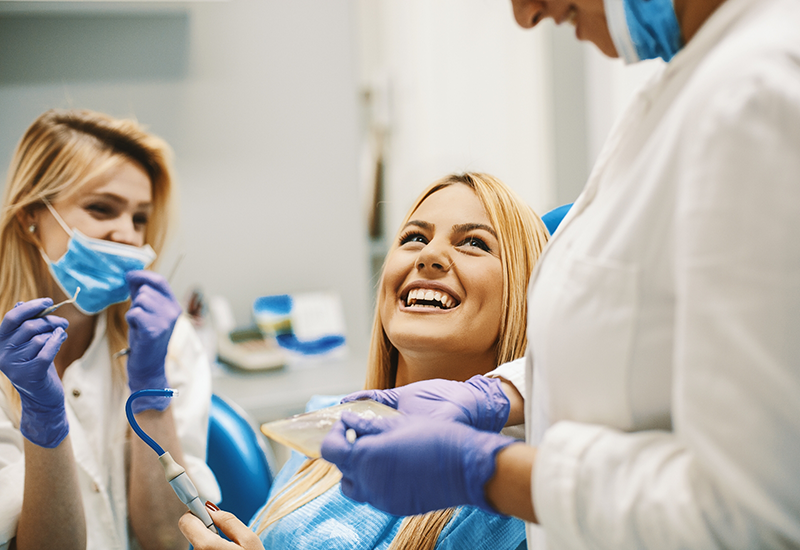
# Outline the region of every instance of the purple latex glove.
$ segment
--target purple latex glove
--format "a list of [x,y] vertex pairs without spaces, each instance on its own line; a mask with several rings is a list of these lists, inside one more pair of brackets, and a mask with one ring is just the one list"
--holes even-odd
[[[496,514],[485,498],[484,487],[496,470],[495,457],[500,450],[516,441],[512,438],[475,429],[458,422],[431,419],[421,416],[403,416],[388,418],[364,419],[353,413],[345,411],[324,440],[322,446],[322,457],[337,466],[343,475],[341,485],[342,493],[355,501],[364,502],[393,515],[413,515],[460,505],[472,505]],[[353,444],[346,437],[347,429],[353,429],[358,437]]]
[[[132,393],[141,389],[163,389],[168,387],[165,371],[165,364],[168,346],[175,324],[182,311],[167,282],[161,275],[150,271],[141,270],[128,272],[125,276],[131,291],[131,306],[125,317],[129,325],[129,337],[130,351],[127,362],[128,384]],[[135,414],[147,409],[164,410],[169,404],[169,397],[142,397],[134,401],[132,408]]]
[[69,324],[64,318],[52,315],[36,319],[32,318],[54,303],[49,297],[19,303],[5,315],[0,326],[0,370],[7,376],[19,393],[22,407],[20,429],[24,437],[35,444],[47,448],[53,448],[59,445],[69,432],[65,407],[63,387],[53,362],[67,335],[65,330]]
[[454,420],[485,431],[499,432],[507,422],[510,411],[510,402],[501,387],[501,380],[478,375],[464,382],[440,379],[426,380],[387,390],[369,390],[352,393],[341,400],[345,402],[369,398],[399,410],[409,415],[422,415],[432,418]]

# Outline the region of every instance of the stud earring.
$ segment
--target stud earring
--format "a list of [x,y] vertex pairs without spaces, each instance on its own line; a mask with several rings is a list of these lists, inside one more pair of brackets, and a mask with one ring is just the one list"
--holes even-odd
[[31,224],[28,228],[29,233],[35,233],[35,232],[37,228],[36,224]]

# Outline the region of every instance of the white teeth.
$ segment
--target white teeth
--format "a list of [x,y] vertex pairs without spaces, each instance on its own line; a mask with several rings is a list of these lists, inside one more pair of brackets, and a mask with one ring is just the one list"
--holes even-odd
[[441,308],[446,309],[452,308],[456,303],[455,299],[443,292],[426,289],[413,289],[408,292],[405,302],[406,307],[418,307],[437,308],[437,305],[423,304],[416,303],[420,301],[433,302],[437,302],[441,304]]

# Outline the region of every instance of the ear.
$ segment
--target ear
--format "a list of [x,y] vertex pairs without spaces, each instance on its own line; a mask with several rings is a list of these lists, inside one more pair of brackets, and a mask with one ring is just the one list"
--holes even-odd
[[[21,209],[16,215],[17,220],[21,227],[22,232],[25,236],[25,240],[37,246],[40,244],[39,237],[39,220],[41,216],[41,209],[29,207],[25,209]],[[33,232],[30,228],[34,228]]]

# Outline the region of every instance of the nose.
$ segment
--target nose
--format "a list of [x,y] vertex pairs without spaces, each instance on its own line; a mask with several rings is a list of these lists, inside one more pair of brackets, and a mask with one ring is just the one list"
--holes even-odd
[[448,246],[442,242],[438,242],[435,239],[422,248],[416,259],[416,268],[420,271],[430,271],[434,272],[447,273],[453,265]]
[[512,0],[513,11],[515,19],[519,26],[526,29],[532,28],[537,25],[539,21],[543,18],[544,7],[541,1],[537,0]]
[[109,231],[106,239],[114,242],[134,246],[142,246],[144,239],[142,232],[138,230],[131,216],[121,216]]

